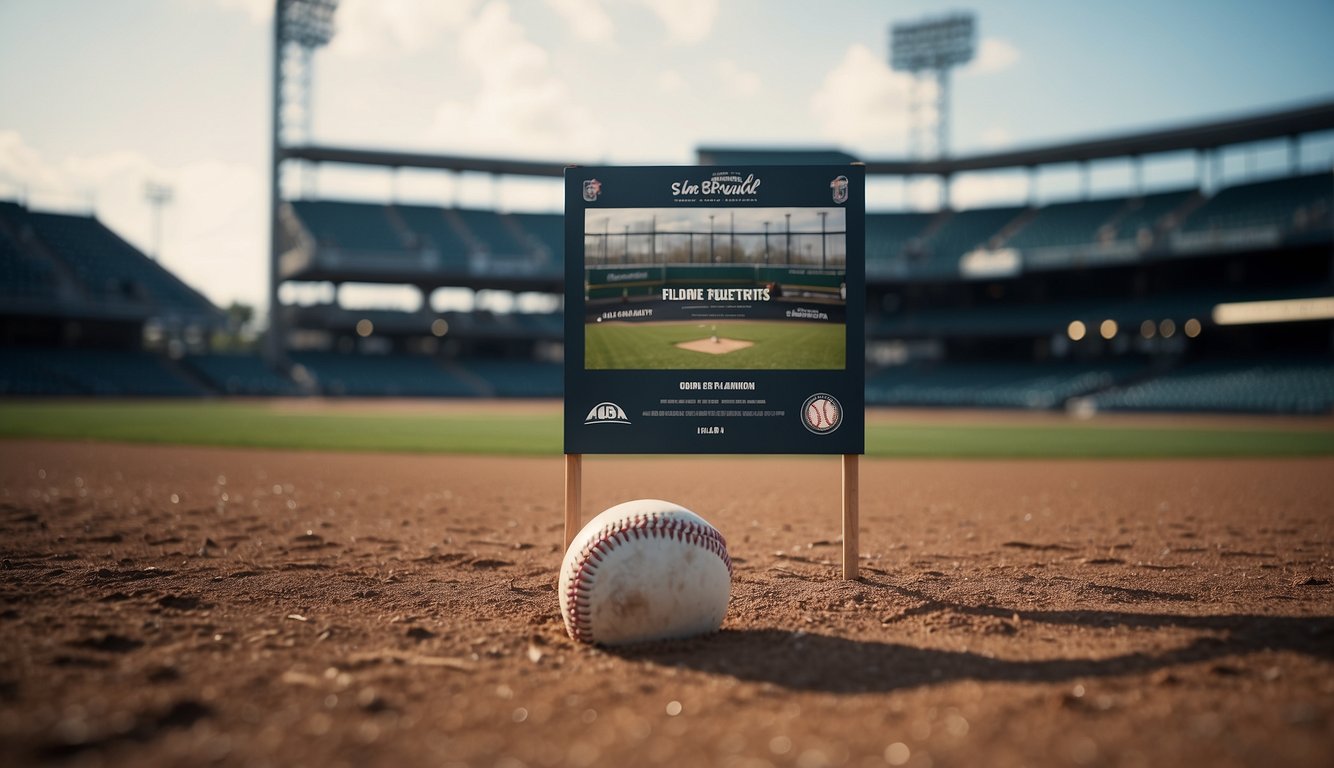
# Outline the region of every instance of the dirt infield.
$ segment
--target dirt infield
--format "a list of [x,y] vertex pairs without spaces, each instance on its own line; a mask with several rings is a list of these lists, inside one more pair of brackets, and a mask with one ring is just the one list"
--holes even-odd
[[714,336],[675,344],[675,347],[692,351],[716,355],[721,355],[753,346],[754,342]]
[[865,461],[862,472],[863,581],[837,580],[838,474],[836,459],[589,459],[585,469],[586,516],[630,497],[667,497],[701,513],[726,534],[737,569],[725,631],[711,637],[613,652],[576,646],[563,634],[554,589],[561,552],[561,460],[324,454],[0,441],[0,763],[334,765],[616,766],[1272,765],[1334,765],[1334,460],[1228,461]]

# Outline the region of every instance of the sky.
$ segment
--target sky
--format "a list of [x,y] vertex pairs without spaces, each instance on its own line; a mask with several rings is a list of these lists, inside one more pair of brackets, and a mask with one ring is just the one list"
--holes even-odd
[[[341,0],[334,41],[314,56],[311,142],[590,163],[689,164],[698,145],[838,147],[867,158],[906,157],[911,78],[888,67],[888,25],[968,7],[978,18],[978,56],[952,76],[950,151],[964,154],[1090,138],[1334,99],[1334,4],[1326,0],[1209,0],[1090,2],[1019,0],[949,4],[907,0]],[[261,0],[0,0],[0,196],[43,210],[91,212],[140,249],[154,250],[154,219],[144,185],[165,184],[173,198],[162,210],[161,263],[218,303],[266,304],[267,215],[272,1]],[[560,182],[421,172],[324,168],[287,174],[286,194],[559,211]],[[961,176],[951,193],[958,207],[1023,201],[1029,188],[1021,172]],[[932,181],[879,180],[869,186],[871,209],[931,208],[940,197]],[[1287,149],[1276,145],[1229,153],[1223,160],[1224,184],[1287,171]],[[1178,156],[1147,161],[1143,177],[1148,188],[1176,188],[1196,182],[1192,159]],[[1092,194],[1126,194],[1133,182],[1128,162],[1106,162],[1092,166]],[[1081,180],[1072,168],[1051,168],[1038,175],[1040,201],[1077,195]],[[1327,170],[1334,161],[1334,137],[1323,136],[1302,145],[1302,168]]]

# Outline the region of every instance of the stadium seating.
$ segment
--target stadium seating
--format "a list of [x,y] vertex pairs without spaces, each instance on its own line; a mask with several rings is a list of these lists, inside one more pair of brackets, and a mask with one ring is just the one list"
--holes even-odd
[[439,255],[441,268],[447,271],[466,271],[468,266],[467,255],[470,249],[467,243],[450,224],[442,209],[423,206],[403,205],[395,205],[394,209],[405,225],[413,232],[420,246],[435,249]]
[[[1172,369],[1172,356],[1219,349],[1231,339],[1209,321],[1217,303],[1317,297],[1328,293],[1324,251],[1296,244],[1329,242],[1333,176],[1322,173],[1224,188],[1208,199],[1195,190],[1057,204],[918,213],[872,213],[866,217],[867,272],[871,283],[912,279],[945,284],[903,289],[899,303],[872,301],[866,325],[868,339],[946,340],[951,362],[897,366],[870,372],[866,391],[868,404],[1048,409],[1079,397],[1104,410],[1242,411],[1272,413],[1329,413],[1334,406],[1334,364],[1319,356],[1267,361],[1198,361]],[[330,395],[556,397],[562,390],[561,365],[527,360],[533,341],[561,339],[564,319],[560,313],[352,310],[332,306],[288,307],[290,324],[349,338],[361,319],[372,320],[374,337],[426,337],[437,318],[447,321],[442,347],[452,355],[516,354],[511,358],[297,352],[292,359],[311,374],[317,390]],[[339,251],[344,260],[329,266],[352,273],[382,261],[440,271],[445,285],[504,286],[503,275],[559,277],[563,261],[564,221],[560,214],[514,213],[414,205],[297,201],[292,208],[320,245]],[[0,203],[0,300],[8,301],[10,339],[53,345],[61,329],[27,332],[32,304],[68,305],[127,324],[180,311],[217,313],[208,302],[91,217],[37,213],[12,203]],[[0,347],[0,395],[299,395],[308,391],[254,355],[194,354],[173,362],[144,351]],[[1100,275],[1058,272],[1149,258],[1136,274],[1163,257],[1225,253],[1240,247],[1293,254],[1293,270],[1251,283],[1225,282],[1215,273],[1195,288],[1185,277],[1174,277],[1167,288],[1144,282],[1134,296],[1088,288]],[[970,362],[956,358],[960,349],[985,349],[985,345],[951,345],[953,339],[995,342],[994,348],[1021,349],[1024,339],[1058,339],[1073,319],[1085,322],[1088,341],[1069,343],[1071,356],[1116,352],[1139,362]],[[995,291],[988,284],[960,291],[960,258],[979,247],[1014,250],[1021,272],[993,271],[1004,279],[1039,280],[1056,270],[1050,286],[1075,286],[1074,291]],[[1178,332],[1168,345],[1139,335],[1141,322],[1173,320],[1180,329],[1192,318],[1203,322],[1206,347]],[[1110,319],[1120,325],[1114,344],[1095,337],[1100,323]],[[97,340],[82,343],[126,343],[131,327]],[[1281,354],[1252,341],[1247,354]],[[1247,265],[1259,263],[1262,252],[1237,256]],[[1173,270],[1189,270],[1189,262],[1174,258]]]
[[321,391],[328,395],[434,397],[465,397],[483,394],[467,382],[448,372],[432,358],[402,355],[358,355],[329,352],[298,352],[291,356],[294,363],[303,366],[315,379]]
[[914,261],[909,247],[922,233],[938,214],[932,213],[873,213],[866,216],[866,262],[868,274],[883,273],[904,274]]
[[[131,304],[149,306],[166,312],[177,311],[201,315],[216,314],[215,310],[209,302],[92,217],[33,212],[8,203],[0,213],[12,231],[25,232],[36,238],[69,268],[69,272],[92,303]],[[49,297],[55,288],[55,269],[40,253],[9,238],[9,244],[19,247],[20,254],[10,261],[26,264],[16,272],[16,280]],[[0,243],[0,253],[6,246]]]
[[67,263],[83,288],[92,298],[120,302],[126,301],[146,302],[149,298],[131,278],[134,271],[114,258],[106,258],[99,238],[89,227],[71,224],[71,217],[38,213],[30,213],[28,220],[41,238]]
[[560,338],[563,333],[563,315],[559,313],[522,313],[514,315],[515,319],[524,330],[527,335],[538,338]]
[[[374,261],[356,261],[358,268],[381,266],[387,258],[402,267],[422,269],[422,252],[434,252],[436,260],[430,268],[448,274],[544,274],[559,277],[563,258],[564,222],[562,214],[501,214],[494,211],[397,204],[389,205],[332,201],[297,201],[292,204],[294,212],[314,238],[318,247],[339,250],[343,266],[352,265],[347,256],[372,256]],[[410,259],[410,266],[395,257]]]
[[986,244],[1025,211],[1025,207],[1004,207],[967,210],[953,213],[939,223],[933,231],[928,230],[923,237],[924,260],[916,267],[915,272],[921,276],[939,279],[957,278],[959,274],[959,261],[965,253]]
[[384,205],[331,201],[294,201],[291,206],[320,245],[352,251],[379,252],[389,253],[406,250],[407,246],[402,235],[394,226]]
[[1035,217],[1002,245],[1021,249],[1092,244],[1100,241],[1103,227],[1126,205],[1126,200],[1119,198],[1061,203],[1052,204],[1039,209]]
[[1328,227],[1331,208],[1334,201],[1334,178],[1327,172],[1228,187],[1220,191],[1188,217],[1181,229],[1183,233],[1224,231],[1271,227],[1283,232],[1314,226]]
[[551,264],[558,265],[563,264],[564,242],[564,218],[562,214],[520,213],[514,213],[508,215],[532,241],[538,248],[539,254],[545,255]]
[[453,209],[461,222],[483,251],[489,255],[500,258],[532,255],[534,249],[520,239],[518,233],[504,221],[501,215],[493,211],[465,209]]
[[49,263],[28,254],[8,235],[0,229],[0,297],[35,300],[54,299],[57,294],[57,282],[53,268]]
[[0,296],[29,302],[47,300],[44,310],[58,314],[66,313],[76,304],[79,316],[150,317],[186,319],[206,325],[221,322],[221,313],[205,298],[114,233],[94,217],[38,212],[10,202],[0,202]]
[[205,354],[187,356],[182,362],[220,393],[230,395],[259,396],[283,396],[299,394],[299,390],[290,380],[274,371],[258,356],[251,354]]
[[41,364],[44,350],[0,347],[0,396],[59,396],[92,394],[91,389],[84,386],[76,378],[72,378],[49,366]]
[[1144,381],[1096,395],[1091,399],[1099,410],[1178,411],[1212,411],[1303,414],[1328,414],[1334,411],[1334,361],[1274,360],[1247,362],[1219,361],[1194,363]]
[[866,388],[867,403],[873,405],[1048,409],[1062,406],[1069,398],[1103,389],[1134,374],[1138,368],[1137,364],[1122,362],[1092,365],[1074,362],[1036,363],[998,363],[946,363],[890,367],[868,374]]
[[1114,241],[1130,240],[1139,241],[1142,232],[1152,235],[1156,233],[1160,227],[1169,223],[1167,217],[1178,211],[1196,194],[1196,190],[1178,190],[1167,192],[1150,194],[1139,198],[1132,198],[1128,203],[1128,207],[1123,214],[1111,224],[1110,239]]
[[158,357],[146,352],[122,350],[53,348],[0,348],[0,394],[19,395],[75,395],[168,397],[201,395],[205,392]]
[[558,364],[531,361],[494,359],[466,361],[460,363],[467,371],[485,381],[490,390],[489,394],[500,397],[523,397],[536,398],[559,397],[563,389],[562,366]]

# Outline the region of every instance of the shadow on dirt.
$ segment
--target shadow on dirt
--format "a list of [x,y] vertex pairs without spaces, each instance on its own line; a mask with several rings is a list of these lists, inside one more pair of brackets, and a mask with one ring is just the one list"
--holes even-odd
[[[1286,651],[1334,662],[1334,616],[1298,617],[1247,615],[1185,615],[1088,610],[1054,611],[1021,611],[991,606],[969,606],[933,600],[925,595],[911,594],[924,602],[912,610],[913,615],[941,611],[1015,622],[1016,627],[1035,624],[1057,624],[1084,628],[1185,629],[1209,633],[1173,650],[1150,653],[1137,652],[1099,658],[1063,658],[1040,660],[1007,660],[965,651],[940,650],[782,629],[728,629],[711,636],[683,641],[653,643],[610,651],[621,658],[689,669],[797,690],[848,693],[883,692],[967,680],[986,682],[1057,682],[1078,679],[1142,674],[1181,665],[1234,658],[1262,651]],[[1219,664],[1219,674],[1238,673],[1233,667]]]

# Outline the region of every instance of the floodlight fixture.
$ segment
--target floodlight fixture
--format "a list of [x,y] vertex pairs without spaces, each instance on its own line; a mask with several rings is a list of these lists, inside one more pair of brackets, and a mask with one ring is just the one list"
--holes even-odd
[[968,63],[974,58],[976,51],[976,27],[974,14],[960,12],[942,16],[929,18],[919,21],[891,25],[891,66],[894,70],[914,73],[943,70]]
[[329,44],[335,32],[333,19],[339,0],[279,0],[280,26],[283,41],[295,43],[304,48],[314,49]]
[[926,156],[924,149],[931,126],[921,123],[922,106],[928,98],[918,86],[927,75],[936,79],[935,147],[937,156],[945,157],[948,153],[950,70],[973,60],[976,53],[976,22],[973,13],[957,12],[942,16],[930,17],[918,21],[895,23],[890,27],[890,63],[893,70],[912,74],[913,88],[909,98],[909,129],[910,155]]
[[145,184],[145,197],[151,204],[158,205],[171,202],[173,198],[173,189],[169,186],[163,183],[150,181]]

